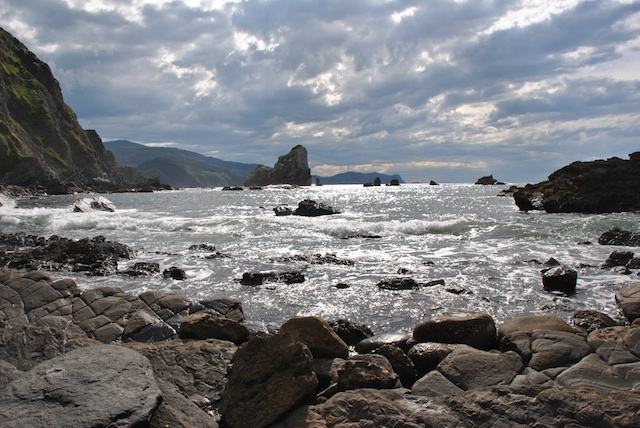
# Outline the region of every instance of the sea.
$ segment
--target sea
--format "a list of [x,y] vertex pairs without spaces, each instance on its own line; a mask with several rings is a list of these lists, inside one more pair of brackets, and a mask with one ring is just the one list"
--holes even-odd
[[[640,213],[592,214],[551,214],[543,212],[519,212],[511,196],[497,196],[504,187],[446,183],[441,185],[409,184],[394,186],[331,185],[291,188],[269,187],[258,190],[187,189],[149,193],[122,193],[103,195],[116,206],[116,212],[73,213],[74,201],[92,194],[9,198],[0,194],[0,230],[5,233],[23,232],[47,237],[56,235],[77,239],[101,235],[136,248],[137,258],[118,262],[120,272],[140,261],[160,263],[161,270],[174,266],[186,271],[186,280],[165,279],[161,273],[148,277],[132,277],[121,274],[100,277],[71,272],[50,272],[54,279],[72,277],[83,290],[112,285],[134,294],[153,289],[185,294],[193,299],[234,298],[241,300],[247,321],[270,329],[295,316],[316,315],[332,321],[341,318],[369,326],[376,334],[408,332],[421,320],[436,315],[461,315],[483,312],[492,315],[498,325],[515,316],[552,313],[568,321],[574,311],[595,308],[618,320],[622,318],[613,296],[622,288],[640,280],[637,270],[626,276],[600,267],[613,251],[635,251],[631,248],[598,245],[598,237],[613,226],[637,232],[640,228]],[[578,271],[577,292],[570,296],[543,291],[541,276],[542,263],[552,258]],[[280,206],[296,207],[304,198],[320,202],[339,210],[340,214],[320,217],[276,216],[273,209]],[[301,271],[306,281],[292,284],[270,282],[257,286],[242,285],[239,280],[244,273]],[[441,280],[438,284],[409,290],[388,290],[377,287],[379,281],[405,277],[421,282]],[[311,263],[322,259],[333,263]]]

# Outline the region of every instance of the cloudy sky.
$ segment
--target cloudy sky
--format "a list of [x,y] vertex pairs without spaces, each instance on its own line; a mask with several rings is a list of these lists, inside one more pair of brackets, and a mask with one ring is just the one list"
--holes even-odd
[[489,173],[506,182],[537,182],[571,161],[623,157],[640,148],[640,0],[427,0],[267,0],[245,1],[203,0],[0,0],[0,24],[50,65],[60,83],[67,103],[75,110],[83,127],[97,130],[104,140],[125,139],[145,144],[173,146],[232,161],[273,165],[278,157],[300,143],[308,149],[313,174],[330,175],[348,170],[400,173],[406,181],[469,182]]

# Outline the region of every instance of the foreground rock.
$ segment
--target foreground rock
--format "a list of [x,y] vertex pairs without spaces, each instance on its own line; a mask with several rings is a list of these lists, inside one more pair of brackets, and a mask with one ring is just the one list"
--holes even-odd
[[0,394],[0,426],[53,427],[142,426],[148,424],[161,399],[161,393],[148,360],[137,352],[119,346],[101,345],[73,351],[59,357],[44,362],[12,381]]
[[233,365],[229,375],[224,395],[222,411],[225,423],[230,427],[241,427],[246,428],[265,427],[276,421],[297,406],[313,400],[318,382],[313,365],[313,358],[308,348],[288,334],[261,336],[253,339],[238,349],[233,358]]
[[640,282],[636,282],[627,287],[624,288],[615,294],[615,299],[618,305],[627,319],[632,322],[640,317]]
[[244,185],[248,187],[255,186],[261,186],[285,184],[308,186],[312,184],[312,179],[307,157],[307,151],[303,146],[299,145],[291,150],[288,154],[280,157],[273,168],[262,165],[253,170],[245,180]]
[[558,170],[549,176],[548,180],[534,185],[529,184],[514,193],[514,201],[521,211],[544,210],[551,213],[563,212],[596,213],[627,212],[640,211],[640,194],[637,190],[640,186],[640,152],[636,152],[629,155],[629,161],[614,157],[607,160],[598,160],[591,162],[575,162]]

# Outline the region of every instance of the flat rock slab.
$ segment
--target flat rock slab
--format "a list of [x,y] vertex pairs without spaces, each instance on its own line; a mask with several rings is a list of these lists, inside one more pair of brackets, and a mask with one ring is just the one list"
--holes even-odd
[[142,426],[148,422],[161,401],[161,393],[148,360],[136,351],[114,345],[101,345],[79,349],[40,364],[13,381],[0,393],[0,426],[7,427],[91,427]]
[[532,342],[531,344],[532,356],[528,366],[535,370],[540,371],[551,368],[568,366],[577,362],[587,355],[593,352],[585,338],[576,334],[559,331],[538,330],[534,330],[531,336]]
[[559,317],[552,315],[534,315],[530,316],[524,316],[512,318],[503,324],[498,328],[498,336],[499,340],[508,335],[518,332],[530,332],[534,330],[544,330],[563,331],[572,333],[576,332],[572,327]]
[[437,316],[426,319],[417,325],[413,331],[413,337],[418,342],[436,342],[443,343],[464,344],[481,349],[491,349],[497,344],[496,337],[496,329],[494,321],[490,315],[481,313],[472,315],[462,316]]
[[593,388],[608,391],[628,391],[640,389],[640,363],[619,364],[611,366],[606,363],[596,355],[593,354],[586,357],[578,363],[561,373],[556,379],[556,383],[563,386],[574,388]]

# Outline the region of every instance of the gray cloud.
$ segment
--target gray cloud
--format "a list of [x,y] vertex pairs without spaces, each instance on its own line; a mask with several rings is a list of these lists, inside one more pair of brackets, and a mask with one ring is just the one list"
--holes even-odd
[[62,87],[65,98],[78,115],[83,126],[96,129],[104,139],[122,138],[145,143],[174,142],[177,146],[230,160],[270,164],[295,144],[304,144],[309,150],[311,167],[319,173],[371,168],[403,175],[407,180],[471,181],[488,172],[508,181],[538,181],[570,161],[625,155],[638,149],[639,113],[637,70],[640,64],[640,1],[564,1],[555,2],[473,1],[338,1],[285,0],[230,2],[211,9],[210,1],[160,2],[102,0],[95,2],[0,0],[0,23],[51,66]]

